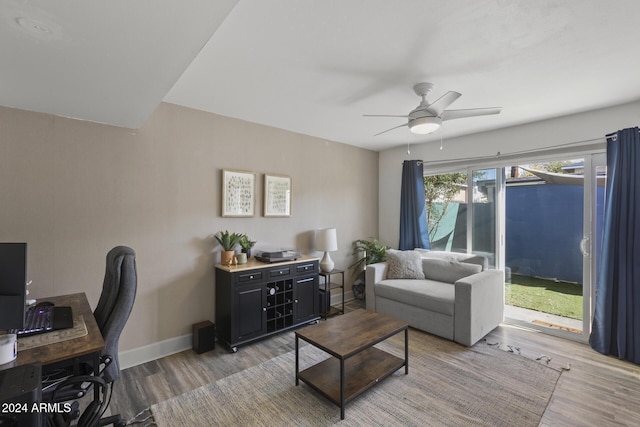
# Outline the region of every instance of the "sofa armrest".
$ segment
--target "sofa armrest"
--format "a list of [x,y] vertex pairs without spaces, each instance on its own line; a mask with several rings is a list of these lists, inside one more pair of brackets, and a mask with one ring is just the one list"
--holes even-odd
[[500,270],[487,270],[461,279],[455,282],[454,334],[454,341],[470,347],[500,324],[503,320],[504,310],[504,272]]
[[375,301],[375,288],[374,284],[379,282],[385,279],[387,274],[388,264],[384,262],[367,265],[365,273],[365,291],[366,309],[372,311],[376,312]]

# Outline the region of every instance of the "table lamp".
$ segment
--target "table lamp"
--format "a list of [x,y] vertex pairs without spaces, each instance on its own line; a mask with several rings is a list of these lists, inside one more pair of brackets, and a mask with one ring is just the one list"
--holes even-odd
[[322,229],[316,230],[315,237],[315,246],[317,250],[325,252],[323,257],[320,263],[320,267],[323,272],[328,272],[332,271],[335,265],[328,252],[338,250],[336,228],[326,228]]

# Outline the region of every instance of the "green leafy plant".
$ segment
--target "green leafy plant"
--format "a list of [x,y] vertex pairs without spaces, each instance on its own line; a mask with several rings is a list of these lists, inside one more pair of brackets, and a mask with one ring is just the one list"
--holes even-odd
[[361,239],[354,241],[354,246],[353,255],[358,257],[354,263],[349,266],[356,272],[362,272],[365,266],[374,263],[386,261],[386,251],[388,247],[380,243],[377,239],[369,238],[370,240]]
[[229,251],[234,250],[235,246],[239,244],[244,234],[234,233],[230,233],[226,230],[224,231],[220,231],[219,235],[215,235],[215,237],[218,242],[225,251]]
[[256,243],[256,241],[251,241],[249,237],[243,234],[239,241],[239,243],[243,250],[248,250],[252,248]]

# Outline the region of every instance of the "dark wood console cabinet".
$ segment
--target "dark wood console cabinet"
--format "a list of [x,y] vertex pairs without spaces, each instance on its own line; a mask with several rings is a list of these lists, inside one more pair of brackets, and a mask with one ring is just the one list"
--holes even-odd
[[215,302],[216,334],[219,342],[227,344],[234,353],[238,346],[266,336],[319,320],[318,288],[319,280],[319,259],[303,256],[297,260],[267,264],[252,259],[246,264],[235,266],[216,265],[215,276],[216,281]]

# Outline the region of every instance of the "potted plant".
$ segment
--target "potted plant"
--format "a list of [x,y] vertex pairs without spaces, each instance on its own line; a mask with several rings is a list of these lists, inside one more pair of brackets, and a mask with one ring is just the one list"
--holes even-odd
[[366,265],[386,261],[386,251],[388,247],[381,244],[377,239],[371,238],[369,240],[359,239],[354,242],[354,248],[353,255],[357,257],[356,261],[352,264],[350,266],[356,276],[356,278],[353,283],[352,288],[355,298],[360,299],[364,298],[365,283],[364,276]]
[[249,237],[245,235],[242,235],[239,242],[242,252],[247,254],[247,258],[248,260],[251,256],[251,249],[256,243],[256,241],[251,241]]
[[235,247],[239,244],[240,240],[244,234],[234,233],[229,233],[227,230],[219,232],[219,235],[215,235],[216,239],[222,248],[221,255],[221,264],[228,264],[233,258],[235,254]]

